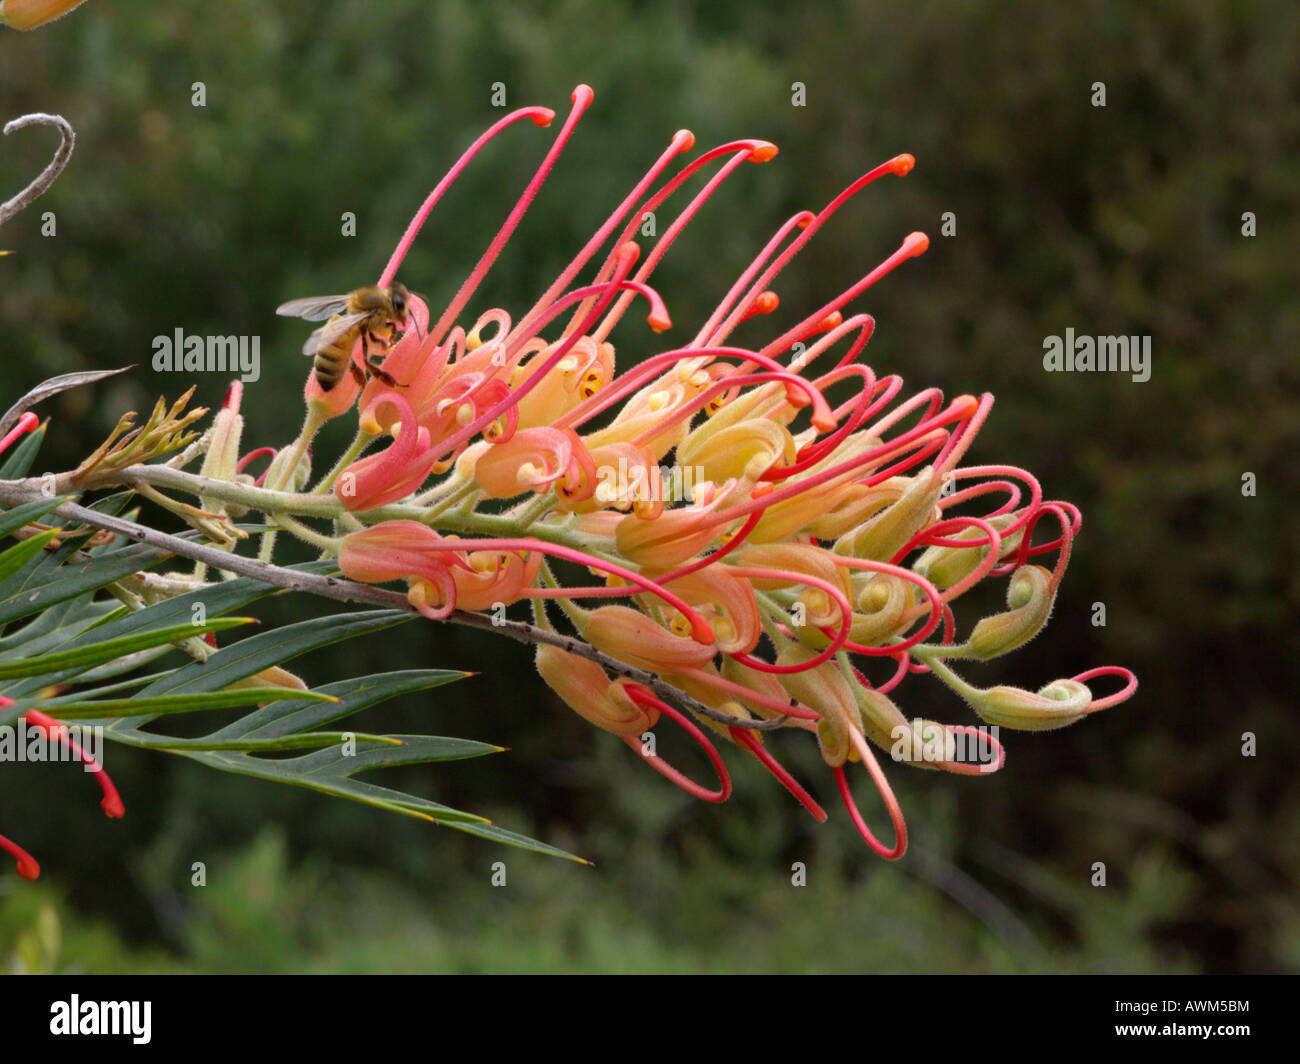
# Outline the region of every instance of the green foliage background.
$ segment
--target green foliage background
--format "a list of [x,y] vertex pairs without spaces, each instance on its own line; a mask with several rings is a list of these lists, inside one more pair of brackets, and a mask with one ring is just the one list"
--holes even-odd
[[[874,186],[833,222],[778,281],[791,316],[836,293],[919,228],[933,245],[861,302],[879,321],[867,360],[918,388],[995,393],[998,403],[970,459],[1021,464],[1084,511],[1084,528],[1047,633],[978,677],[1031,686],[1113,660],[1140,672],[1137,699],[1067,732],[1010,738],[1007,770],[984,780],[892,771],[916,843],[903,863],[885,866],[859,847],[837,802],[829,825],[814,826],[760,770],[738,766],[736,798],[720,809],[692,803],[557,703],[535,676],[525,648],[447,627],[416,624],[302,663],[314,684],[366,669],[476,668],[478,678],[372,711],[358,726],[459,735],[512,747],[507,755],[439,770],[436,797],[597,860],[594,871],[498,848],[377,812],[115,747],[109,765],[129,807],[124,821],[104,821],[80,772],[10,764],[0,774],[1,826],[43,860],[39,888],[0,872],[0,955],[13,969],[246,971],[863,970],[914,971],[1268,971],[1300,969],[1300,788],[1296,774],[1299,441],[1295,248],[1300,244],[1300,13],[1291,2],[824,4],[456,0],[92,3],[33,34],[0,34],[0,119],[39,109],[64,114],[80,137],[71,164],[51,193],[0,233],[17,255],[0,260],[0,406],[53,373],[137,363],[135,373],[58,398],[44,463],[72,467],[126,410],[189,385],[149,368],[157,334],[261,334],[264,379],[246,389],[247,440],[279,446],[297,430],[302,326],[273,316],[282,299],[351,288],[375,277],[419,201],[463,147],[500,113],[489,104],[494,81],[505,83],[509,104],[564,107],[578,81],[593,85],[598,98],[475,306],[527,307],[682,125],[705,146],[750,135],[781,145],[775,161],[742,169],[704,209],[655,276],[683,336],[703,318],[776,225],[900,150],[917,155],[913,174]],[[450,298],[549,144],[551,133],[518,126],[481,156],[429,221],[401,276],[436,307]],[[1071,328],[1090,334],[1151,334],[1152,380],[1043,373],[1042,338]],[[53,133],[26,130],[0,142],[0,191],[9,196],[49,159]],[[908,713],[958,720],[963,707],[914,679],[900,702]],[[654,352],[654,334],[629,321],[619,343],[620,362]],[[256,610],[267,623],[301,619],[320,605],[278,601]],[[789,757],[834,802],[812,750]],[[429,794],[428,776],[409,769],[395,783]],[[198,398],[215,406],[227,382],[205,379]],[[206,862],[209,886],[190,886],[192,862]],[[56,212],[57,238],[41,236],[41,211]],[[808,865],[808,887],[790,886],[792,862]],[[488,886],[496,860],[508,864],[508,886]],[[338,232],[344,210],[358,214],[356,238]],[[1107,107],[1090,106],[1093,81],[1106,82]],[[956,212],[957,235],[939,236],[942,212]],[[1088,885],[1095,861],[1106,862],[1108,886]],[[1240,756],[1244,731],[1258,736],[1258,757]],[[1242,237],[1242,211],[1257,215],[1258,236]],[[807,106],[791,106],[793,82],[807,84]],[[1090,625],[1093,602],[1106,603],[1107,626]],[[1242,473],[1257,475],[1258,495],[1242,497]],[[190,105],[195,81],[205,82],[207,107]]]

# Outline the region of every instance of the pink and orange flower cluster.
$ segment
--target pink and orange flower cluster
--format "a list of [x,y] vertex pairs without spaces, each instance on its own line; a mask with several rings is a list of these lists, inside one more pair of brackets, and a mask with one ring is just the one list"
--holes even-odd
[[[945,397],[934,387],[903,398],[903,380],[858,362],[875,322],[851,306],[876,281],[929,245],[919,232],[852,285],[762,344],[732,342],[743,323],[777,309],[776,277],[850,199],[879,178],[908,174],[915,161],[902,154],[865,173],[818,212],[801,211],[778,228],[688,342],[621,369],[610,336],[639,298],[656,332],[672,323],[649,277],[698,210],[740,165],[770,160],[777,148],[759,139],[727,143],[682,162],[695,138],[681,131],[552,284],[522,315],[489,309],[464,328],[461,316],[567,143],[594,94],[581,85],[553,144],[491,245],[436,321],[423,301],[413,298],[413,326],[383,360],[386,377],[360,385],[349,376],[327,393],[309,379],[306,400],[322,419],[357,408],[360,430],[387,445],[347,466],[332,487],[358,527],[343,538],[338,560],[345,576],[364,582],[406,581],[410,604],[431,619],[531,600],[538,625],[551,627],[550,599],[591,648],[657,677],[737,723],[700,716],[704,728],[760,760],[818,820],[827,814],[769,751],[774,722],[813,734],[858,829],[877,853],[896,859],[906,849],[906,827],[872,745],[916,766],[970,774],[1002,765],[996,732],[905,717],[893,696],[912,674],[931,672],[959,693],[988,725],[1031,730],[1061,727],[1128,698],[1137,680],[1123,667],[1102,667],[1033,691],[1004,686],[980,690],[959,678],[947,661],[998,657],[1031,639],[1048,619],[1081,520],[1071,504],[1046,500],[1033,474],[1009,465],[962,465],[992,404],[991,395]],[[637,748],[663,715],[675,720],[703,747],[720,781],[707,789],[654,755],[650,765],[701,799],[724,801],[732,789],[725,765],[705,731],[647,687],[552,645],[537,650],[537,668],[548,685],[581,716]],[[521,119],[549,126],[553,112],[533,106],[505,116],[479,138],[437,186],[409,227],[378,283],[390,283],[431,208],[486,142]],[[844,771],[849,762],[863,764],[882,795],[895,829],[891,846],[877,839],[856,809]],[[959,637],[953,604],[981,581],[1006,577],[1008,606]],[[662,212],[693,178],[704,181],[645,250],[635,239],[649,212]],[[689,498],[669,499],[654,489],[668,460],[694,471]],[[987,765],[957,757],[962,738],[986,744]],[[1122,689],[1099,698],[1085,685],[1100,677],[1119,677]],[[1054,538],[1033,541],[1044,520]]]

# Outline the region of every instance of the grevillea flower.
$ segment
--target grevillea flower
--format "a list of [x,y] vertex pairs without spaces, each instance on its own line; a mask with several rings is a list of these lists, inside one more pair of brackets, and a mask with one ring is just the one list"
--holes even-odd
[[[1050,615],[1082,518],[1069,503],[1046,501],[1033,474],[1010,465],[961,465],[992,405],[991,395],[945,397],[933,387],[905,397],[900,376],[879,377],[859,360],[876,323],[850,305],[887,273],[929,247],[925,235],[912,232],[882,262],[776,335],[762,335],[762,319],[780,303],[773,283],[818,231],[868,184],[910,172],[914,158],[900,154],[865,173],[819,211],[799,211],[774,231],[689,340],[620,369],[615,333],[633,302],[644,302],[649,328],[663,332],[672,322],[650,277],[694,216],[741,164],[770,161],[777,149],[764,141],[735,140],[683,161],[695,138],[681,130],[548,288],[530,305],[464,313],[593,100],[591,89],[578,87],[569,116],[502,226],[446,309],[413,306],[414,327],[384,356],[384,378],[331,391],[328,410],[308,386],[308,400],[331,417],[357,404],[360,438],[392,437],[379,452],[350,462],[332,487],[363,527],[342,538],[338,561],[345,576],[368,582],[406,581],[410,603],[432,619],[529,600],[540,627],[553,629],[553,603],[588,647],[687,694],[691,709],[715,734],[764,765],[818,820],[827,813],[772,753],[789,732],[811,732],[854,824],[874,850],[892,860],[907,848],[906,825],[874,750],[902,764],[971,776],[996,771],[1005,759],[995,731],[908,717],[894,698],[909,676],[930,673],[995,728],[1042,730],[1072,723],[1130,697],[1137,680],[1123,667],[1103,667],[1039,688],[975,687],[953,671],[950,661],[981,661],[1010,652],[1038,634]],[[622,738],[667,779],[712,802],[731,793],[726,768],[704,732],[647,686],[571,652],[542,645],[536,660],[542,679],[582,717]],[[667,715],[684,727],[716,770],[720,787],[709,790],[645,750],[644,736]],[[487,142],[524,118],[547,127],[554,113],[534,106],[503,117],[475,142],[429,195],[377,282],[390,283],[429,211]],[[960,641],[954,604],[980,582],[1006,577],[1006,609],[978,621]],[[865,768],[883,801],[896,835],[890,846],[876,838],[857,809],[845,769]],[[1115,677],[1122,689],[1097,698],[1088,683]],[[661,218],[657,237],[643,238],[640,223],[651,210]],[[366,524],[367,512],[386,505],[404,515]],[[1059,534],[1045,542],[1034,533],[1044,517]],[[1054,555],[1050,569],[1031,560]]]

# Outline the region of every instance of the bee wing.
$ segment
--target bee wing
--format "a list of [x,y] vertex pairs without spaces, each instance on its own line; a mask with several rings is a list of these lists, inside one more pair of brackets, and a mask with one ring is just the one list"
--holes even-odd
[[295,317],[311,321],[323,321],[346,309],[349,299],[349,295],[334,295],[330,296],[310,297],[288,301],[276,309],[277,315]]
[[303,347],[303,355],[314,355],[340,338],[352,327],[370,317],[369,313],[363,312],[334,318],[314,331],[308,338]]

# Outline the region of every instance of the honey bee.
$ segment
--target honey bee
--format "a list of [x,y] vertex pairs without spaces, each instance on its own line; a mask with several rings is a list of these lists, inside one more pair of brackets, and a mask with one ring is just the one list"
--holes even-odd
[[[304,355],[314,356],[314,372],[321,389],[328,392],[338,384],[347,369],[362,386],[371,375],[391,385],[397,382],[376,363],[408,327],[410,291],[395,281],[390,287],[367,286],[344,295],[301,298],[287,302],[277,308],[277,315],[326,322],[309,335],[302,349]],[[362,342],[364,369],[352,361],[351,355],[358,336]]]

